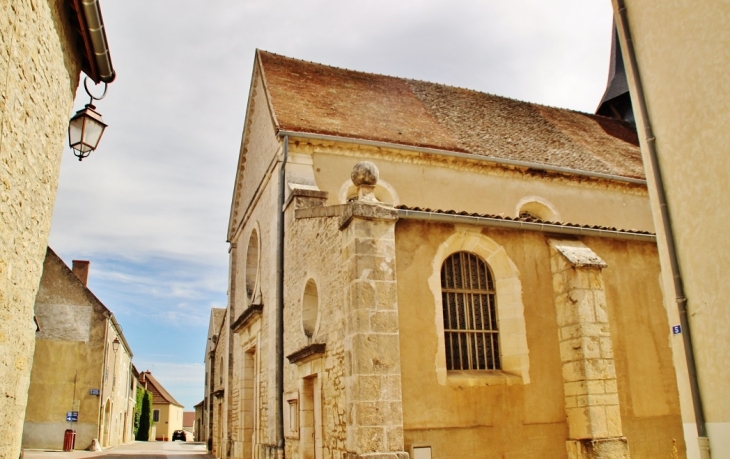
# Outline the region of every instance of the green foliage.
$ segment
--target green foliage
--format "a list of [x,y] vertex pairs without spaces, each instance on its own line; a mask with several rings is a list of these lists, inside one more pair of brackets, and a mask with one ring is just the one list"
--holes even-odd
[[133,433],[136,439],[139,430],[142,410],[143,398],[145,391],[142,387],[137,387],[136,392],[136,399],[134,415],[133,424]]
[[140,421],[137,433],[135,439],[139,441],[149,441],[149,431],[153,424],[152,405],[153,407],[153,397],[151,392],[143,390],[142,400],[140,414]]

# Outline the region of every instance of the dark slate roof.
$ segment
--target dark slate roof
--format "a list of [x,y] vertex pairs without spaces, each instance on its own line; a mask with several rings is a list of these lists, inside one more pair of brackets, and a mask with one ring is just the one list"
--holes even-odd
[[259,50],[257,56],[276,126],[280,130],[330,135],[436,149],[635,178],[645,178],[635,129],[627,123],[600,116],[524,102],[471,90],[438,84],[342,69],[290,58]]

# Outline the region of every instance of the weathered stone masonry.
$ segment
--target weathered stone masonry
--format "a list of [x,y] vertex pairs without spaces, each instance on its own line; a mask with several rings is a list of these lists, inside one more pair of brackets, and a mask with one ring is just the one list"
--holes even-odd
[[18,457],[34,346],[33,306],[39,282],[46,249],[57,185],[61,154],[80,69],[78,65],[71,32],[60,0],[38,1],[3,1],[0,7],[0,242],[0,369],[0,457]]

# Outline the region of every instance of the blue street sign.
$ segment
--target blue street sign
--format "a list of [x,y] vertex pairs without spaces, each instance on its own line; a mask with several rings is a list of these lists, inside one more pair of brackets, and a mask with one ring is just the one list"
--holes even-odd
[[90,389],[90,390],[89,394],[92,395],[99,396],[100,394],[100,389]]
[[78,422],[78,411],[67,411],[66,417],[66,421],[69,422]]
[[681,329],[681,325],[676,325],[672,327],[672,331],[674,335],[681,334],[682,330]]

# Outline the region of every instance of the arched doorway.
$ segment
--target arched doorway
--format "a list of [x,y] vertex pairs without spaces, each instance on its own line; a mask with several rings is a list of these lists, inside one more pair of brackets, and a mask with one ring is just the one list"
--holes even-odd
[[105,403],[104,409],[103,422],[103,433],[101,441],[103,447],[109,446],[110,442],[110,429],[112,421],[111,412],[111,402],[108,398]]

